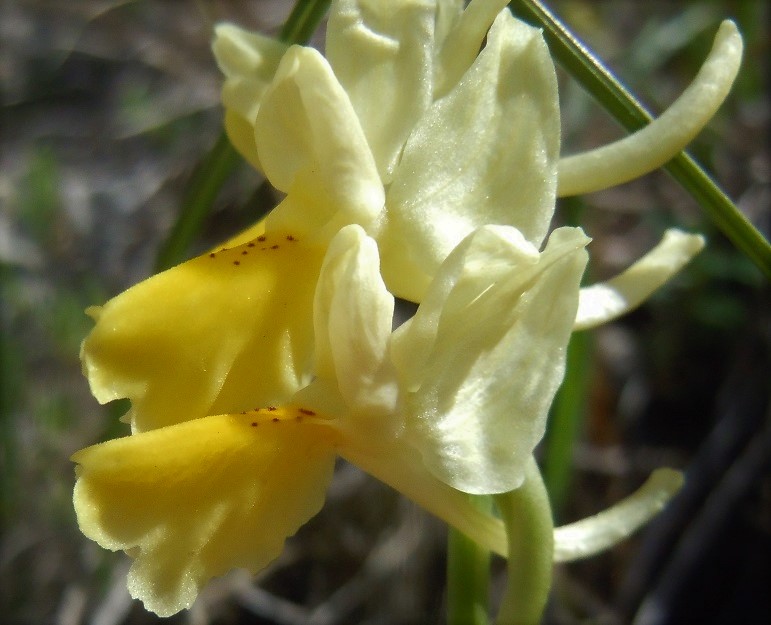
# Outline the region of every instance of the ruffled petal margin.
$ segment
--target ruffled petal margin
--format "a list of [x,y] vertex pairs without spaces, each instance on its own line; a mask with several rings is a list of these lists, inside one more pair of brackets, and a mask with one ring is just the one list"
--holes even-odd
[[89,447],[76,453],[71,459],[78,463],[74,502],[81,532],[107,549],[125,551],[135,559],[129,574],[128,585],[132,597],[142,600],[146,608],[163,617],[191,606],[200,588],[210,579],[238,566],[257,572],[281,553],[284,541],[320,509],[334,468],[334,432],[325,426],[306,422],[296,418],[275,419],[263,412],[206,417]]
[[394,334],[392,356],[405,389],[407,440],[419,449],[430,472],[453,487],[471,494],[505,493],[518,487],[524,478],[524,468],[543,435],[548,409],[564,374],[565,353],[577,307],[579,283],[588,258],[584,248],[589,240],[578,228],[560,228],[553,233],[544,251],[540,254],[515,228],[488,226],[475,231],[450,255],[437,276],[434,293],[431,289],[415,316]]
[[134,431],[144,431],[173,424],[175,419],[192,419],[212,414],[234,413],[254,406],[285,402],[304,382],[305,369],[313,351],[312,301],[324,249],[308,244],[296,235],[271,233],[230,248],[221,248],[191,260],[138,284],[99,307],[88,310],[97,323],[80,348],[83,368],[95,397],[102,403],[123,398],[131,399],[130,419]]

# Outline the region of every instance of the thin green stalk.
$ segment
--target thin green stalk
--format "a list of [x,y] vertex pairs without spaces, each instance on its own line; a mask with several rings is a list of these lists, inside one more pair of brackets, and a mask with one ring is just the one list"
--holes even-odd
[[[220,190],[236,168],[242,161],[223,132],[208,153],[201,160],[192,175],[176,221],[168,237],[159,251],[154,269],[159,272],[184,260],[192,243],[198,236]],[[304,43],[308,41],[328,9],[331,0],[298,0],[281,31],[279,38],[286,43]]]
[[[632,132],[646,125],[652,120],[652,116],[636,98],[607,70],[596,56],[574,36],[540,0],[515,0],[511,3],[512,11],[543,28],[545,37],[553,55],[565,68],[625,129]],[[715,224],[767,277],[771,279],[771,245],[693,159],[683,151],[664,167],[699,203]]]
[[508,539],[507,585],[496,623],[500,625],[538,625],[541,621],[551,585],[554,547],[553,534],[554,528],[548,496],[541,474],[535,460],[531,458],[526,471],[525,481],[521,487],[513,491],[495,496],[495,501],[505,525]]
[[[448,534],[447,589],[447,625],[489,625],[488,613],[489,582],[490,574],[490,552],[457,530],[450,528]],[[492,510],[492,499],[487,496],[473,496],[472,500],[479,509],[488,513]]]

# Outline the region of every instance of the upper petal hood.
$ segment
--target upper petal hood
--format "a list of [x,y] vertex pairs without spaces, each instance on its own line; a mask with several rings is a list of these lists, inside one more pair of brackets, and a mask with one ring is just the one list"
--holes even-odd
[[[434,68],[434,100],[442,97],[456,84],[473,63],[495,18],[508,4],[508,0],[471,0],[464,11],[463,2],[443,1],[437,2],[437,39],[436,62]],[[439,27],[443,12],[446,24],[444,28]]]
[[378,240],[381,246],[384,278],[392,291],[399,296],[419,301],[443,260],[466,235],[484,224],[511,224],[520,230],[527,239],[539,247],[548,229],[554,208],[560,135],[556,75],[541,32],[514,19],[508,11],[502,11],[490,30],[486,45],[469,70],[446,96],[435,102],[418,123],[408,141],[387,196],[385,222]]
[[375,0],[341,0],[333,4],[327,28],[326,54],[337,78],[348,94],[373,153],[382,181],[387,184],[391,179],[405,142],[414,125],[432,101],[435,7],[431,0],[396,0],[385,3]]

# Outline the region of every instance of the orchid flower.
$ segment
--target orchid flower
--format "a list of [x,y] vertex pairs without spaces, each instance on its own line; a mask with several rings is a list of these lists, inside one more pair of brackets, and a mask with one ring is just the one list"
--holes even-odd
[[[564,355],[578,305],[579,282],[587,260],[587,238],[580,229],[562,228],[554,231],[540,254],[514,227],[486,226],[469,235],[445,260],[415,316],[392,333],[393,298],[380,277],[378,246],[358,225],[344,227],[331,242],[323,262],[313,297],[314,356],[293,389],[275,393],[271,405],[249,384],[238,385],[240,411],[227,414],[177,414],[165,426],[83,449],[72,457],[78,464],[74,501],[81,530],[105,548],[126,550],[135,560],[128,578],[130,593],[159,615],[169,615],[191,605],[203,583],[235,566],[259,571],[280,553],[284,540],[321,508],[337,455],[352,461],[499,553],[506,553],[506,540],[499,522],[476,511],[462,493],[504,493],[521,487],[534,448],[543,435],[547,411],[564,372]],[[611,544],[649,517],[678,484],[671,479],[644,497],[642,517],[622,512],[621,533],[595,543],[595,549]],[[557,532],[557,550],[564,557],[582,550],[599,531],[590,523],[562,540]],[[266,355],[252,362],[255,382],[270,358]],[[260,330],[243,326],[244,335]]]
[[[471,507],[464,493],[510,493],[524,484],[552,397],[563,376],[565,347],[572,329],[594,327],[633,308],[683,266],[703,246],[702,238],[672,230],[662,243],[618,277],[580,290],[588,239],[579,229],[556,229],[546,240],[557,194],[571,192],[570,171],[603,170],[584,192],[644,173],[688,138],[664,144],[655,133],[671,134],[666,121],[606,152],[559,159],[559,113],[553,64],[540,32],[513,18],[500,1],[473,0],[465,10],[457,0],[342,1],[333,2],[327,38],[327,59],[310,47],[288,47],[226,24],[218,28],[214,49],[225,75],[226,128],[236,148],[287,196],[264,221],[209,252],[143,282],[90,312],[97,323],[80,350],[85,373],[99,402],[129,397],[132,435],[79,451],[75,503],[82,531],[108,549],[125,550],[134,558],[129,589],[157,614],[171,614],[191,604],[203,583],[235,566],[257,571],[278,555],[284,540],[321,507],[336,455],[344,457],[394,487],[498,554],[506,555],[509,543],[503,523]],[[555,559],[566,560],[606,548],[647,520],[677,488],[678,476],[664,472],[625,502],[593,519],[555,531]],[[725,23],[708,63],[726,70],[707,73],[725,88],[741,45],[733,25]],[[392,333],[393,295],[421,302],[416,316]],[[648,164],[616,176],[620,159],[639,158]],[[701,73],[691,92],[702,94]]]
[[[502,0],[472,0],[464,11],[458,0],[398,0],[390,2],[337,0],[332,3],[326,42],[326,59],[313,49],[285,45],[226,23],[217,27],[213,48],[225,78],[222,96],[227,134],[241,153],[289,198],[269,217],[268,224],[330,234],[350,218],[378,241],[383,259],[383,276],[392,293],[419,302],[438,265],[461,239],[482,224],[515,225],[534,246],[541,247],[553,215],[556,196],[588,193],[626,182],[656,169],[681,152],[714,115],[728,93],[740,66],[743,42],[733,22],[722,22],[709,56],[690,87],[666,112],[645,128],[617,142],[580,154],[559,158],[559,109],[553,64],[540,32],[511,16]],[[667,243],[640,259],[649,274],[657,266],[660,286],[702,247],[692,236],[669,236]],[[615,302],[629,302],[622,308],[592,310],[594,325],[628,311],[651,292],[636,291],[633,280],[603,286],[624,284],[625,291],[614,291]],[[307,178],[334,171],[341,183],[308,185]],[[291,199],[300,185],[310,189],[303,202]],[[337,195],[321,208],[322,187]],[[668,265],[669,255],[686,258],[681,264]],[[579,313],[588,312],[588,295]],[[587,318],[579,317],[578,325],[588,327]],[[355,205],[347,218],[340,212]]]

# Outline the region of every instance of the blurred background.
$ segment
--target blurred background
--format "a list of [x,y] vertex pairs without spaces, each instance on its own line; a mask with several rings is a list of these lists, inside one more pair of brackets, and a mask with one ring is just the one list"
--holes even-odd
[[[70,454],[87,445],[128,432],[117,420],[125,405],[101,407],[91,397],[78,360],[79,344],[91,325],[82,309],[98,304],[152,273],[181,206],[193,170],[221,133],[220,78],[209,49],[212,22],[227,19],[264,33],[277,34],[293,3],[282,0],[141,0],[107,1],[5,0],[0,7],[0,82],[2,90],[0,141],[0,523],[0,622],[16,625],[135,625],[161,622],[128,597],[125,586],[128,557],[103,551],[78,532],[70,500],[74,477]],[[611,276],[655,244],[665,228],[673,226],[706,233],[710,245],[677,279],[640,310],[598,331],[574,335],[569,370],[541,455],[558,521],[567,523],[605,508],[636,488],[656,466],[685,469],[688,485],[657,521],[610,553],[558,569],[547,624],[758,624],[771,622],[771,432],[769,416],[770,345],[769,290],[760,273],[717,232],[689,196],[660,171],[624,186],[560,204],[557,220],[580,223],[593,238],[591,279]],[[165,621],[174,624],[443,624],[446,528],[410,503],[350,466],[340,465],[324,510],[293,538],[278,561],[254,580],[238,571],[209,585],[191,610]],[[691,151],[766,236],[771,224],[771,162],[769,152],[769,5],[762,0],[669,1],[665,2],[553,0],[550,5],[653,111],[661,111],[685,88],[702,62],[721,18],[734,17],[746,39],[744,69],[726,103]],[[224,186],[189,256],[233,232],[276,203],[276,196],[248,166],[240,165]],[[610,141],[622,133],[579,87],[562,75],[564,153]]]

